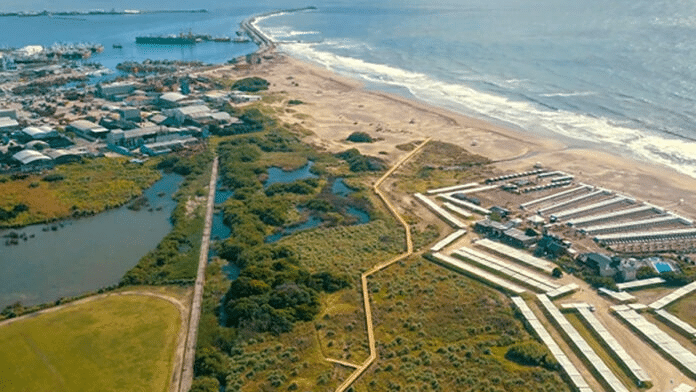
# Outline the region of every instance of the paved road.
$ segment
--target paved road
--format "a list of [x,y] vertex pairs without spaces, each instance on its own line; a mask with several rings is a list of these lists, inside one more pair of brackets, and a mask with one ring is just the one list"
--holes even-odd
[[208,195],[204,227],[199,257],[199,262],[197,276],[195,283],[188,329],[180,379],[179,392],[187,392],[190,390],[193,378],[193,370],[201,308],[202,297],[205,280],[205,270],[208,260],[209,246],[216,186],[218,169],[218,157],[216,156],[213,163]]

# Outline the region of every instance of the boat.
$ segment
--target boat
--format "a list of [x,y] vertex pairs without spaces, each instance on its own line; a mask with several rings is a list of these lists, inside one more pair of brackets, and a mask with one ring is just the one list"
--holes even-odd
[[222,37],[216,37],[212,38],[212,41],[217,42],[230,42],[232,38],[224,36]]
[[149,44],[172,45],[192,45],[196,43],[198,37],[197,37],[190,33],[186,34],[182,33],[178,35],[160,36],[142,36],[136,37],[136,44]]
[[114,44],[111,46],[115,49],[122,49],[122,45],[120,44]]
[[251,41],[250,38],[243,36],[237,36],[239,37],[235,37],[233,41],[236,43],[246,43]]

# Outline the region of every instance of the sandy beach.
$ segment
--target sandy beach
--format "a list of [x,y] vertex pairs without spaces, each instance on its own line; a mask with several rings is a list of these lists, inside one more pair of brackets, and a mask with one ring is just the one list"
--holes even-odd
[[[214,72],[221,77],[258,76],[267,79],[271,85],[269,90],[303,102],[281,113],[281,119],[290,124],[298,123],[315,133],[306,140],[320,147],[335,152],[354,147],[366,154],[375,155],[393,162],[405,153],[395,146],[429,137],[458,145],[471,152],[488,157],[501,172],[529,169],[536,163],[558,170],[569,172],[582,182],[607,188],[666,208],[692,218],[696,216],[696,179],[679,173],[672,169],[599,150],[590,150],[585,146],[573,146],[569,142],[538,137],[530,133],[515,130],[392,94],[368,90],[359,81],[341,76],[318,66],[289,57],[281,53],[273,53],[272,58],[241,72],[230,67],[219,68]],[[382,140],[368,144],[354,144],[346,141],[347,136],[356,131],[362,131]]]

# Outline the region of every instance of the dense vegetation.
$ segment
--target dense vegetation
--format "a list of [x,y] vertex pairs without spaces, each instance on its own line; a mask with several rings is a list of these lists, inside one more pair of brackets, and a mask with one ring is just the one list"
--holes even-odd
[[367,133],[365,132],[361,132],[357,131],[359,132],[354,132],[349,135],[347,139],[349,141],[356,143],[371,143],[375,140]]
[[420,258],[414,257],[382,271],[371,278],[369,284],[373,302],[373,317],[377,320],[375,332],[378,345],[379,359],[354,386],[354,391],[394,391],[398,390],[523,392],[534,391],[567,391],[568,389],[557,372],[546,369],[543,363],[521,365],[506,358],[508,351],[516,352],[532,339],[521,322],[515,316],[507,298],[502,294],[484,285]]
[[373,157],[362,155],[357,149],[353,148],[338,154],[336,156],[348,162],[351,171],[355,172],[372,171],[380,171],[386,169],[386,165],[383,160]]
[[57,166],[45,175],[36,174],[11,178],[4,177],[0,184],[0,227],[22,226],[37,223],[47,222],[65,218],[89,215],[122,205],[138,195],[161,177],[155,166],[155,161],[148,162],[143,165],[129,162],[122,158],[91,158],[80,162]]
[[550,370],[555,370],[559,369],[559,364],[544,345],[538,342],[530,340],[516,344],[510,347],[506,353],[505,358],[523,365],[530,366],[541,366]]
[[232,90],[236,90],[246,92],[256,92],[268,89],[269,82],[264,79],[257,77],[249,77],[237,81],[231,86]]
[[158,164],[158,168],[168,171],[172,171],[185,177],[184,181],[176,195],[177,205],[171,217],[174,227],[156,247],[141,258],[138,264],[126,273],[119,283],[121,286],[143,284],[157,285],[164,284],[190,284],[195,280],[204,221],[205,204],[200,199],[193,211],[186,211],[191,208],[191,203],[196,197],[205,195],[205,190],[209,182],[212,159],[212,153],[205,151],[193,154],[171,155],[164,159]]
[[[345,163],[328,154],[319,154],[299,140],[288,128],[276,126],[274,122],[267,122],[264,127],[267,132],[228,137],[216,144],[220,161],[220,179],[223,185],[234,192],[232,197],[222,205],[223,220],[232,232],[230,236],[216,245],[217,254],[227,262],[235,264],[240,270],[239,277],[230,284],[215,274],[216,268],[211,266],[203,307],[195,371],[200,380],[196,382],[196,389],[213,388],[216,382],[229,388],[239,385],[240,370],[223,365],[240,357],[248,358],[242,344],[250,338],[261,339],[267,334],[282,336],[297,333],[296,329],[305,330],[321,311],[324,297],[354,285],[354,277],[334,268],[309,268],[293,245],[285,243],[265,243],[266,236],[276,230],[305,219],[306,214],[332,214],[341,215],[345,206],[328,196],[330,192],[327,169],[347,171]],[[312,171],[319,177],[263,186],[269,166],[298,167],[306,165],[309,158],[314,164]],[[264,381],[271,385],[282,384],[287,375],[277,374]],[[327,224],[347,223],[351,221],[344,219],[327,220]],[[285,353],[281,360],[288,360],[296,356]]]

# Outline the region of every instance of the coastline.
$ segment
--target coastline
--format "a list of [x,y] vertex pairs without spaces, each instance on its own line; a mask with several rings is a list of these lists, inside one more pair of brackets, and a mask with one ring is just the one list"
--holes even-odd
[[[315,133],[306,140],[319,147],[334,152],[356,147],[363,153],[381,157],[394,163],[403,152],[395,146],[429,137],[457,145],[471,152],[488,157],[500,171],[514,171],[527,169],[537,163],[573,174],[580,181],[608,188],[692,217],[696,216],[696,179],[665,166],[647,162],[586,145],[571,145],[568,140],[537,135],[461,114],[450,110],[382,91],[368,90],[362,82],[335,73],[327,69],[272,49],[264,53],[266,61],[241,72],[243,76],[260,76],[270,81],[269,93],[283,93],[290,99],[298,99],[304,103],[280,114],[282,120],[290,124],[298,123]],[[369,144],[353,144],[345,141],[349,134],[356,131],[366,132],[382,140]],[[240,76],[241,71],[225,66],[212,71],[221,76],[233,77]]]

